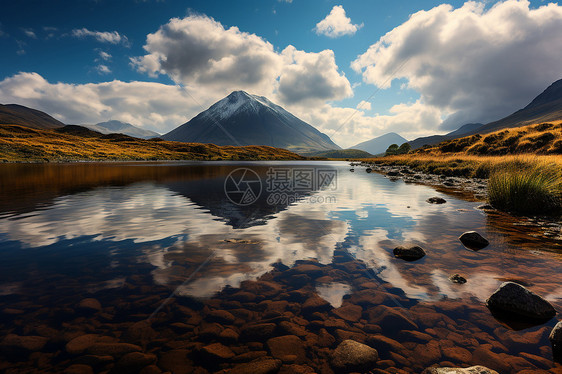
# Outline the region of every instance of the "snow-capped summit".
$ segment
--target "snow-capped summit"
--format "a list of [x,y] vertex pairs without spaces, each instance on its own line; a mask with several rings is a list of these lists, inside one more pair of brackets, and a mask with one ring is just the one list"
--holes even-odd
[[283,148],[302,153],[335,149],[341,149],[329,137],[285,110],[265,97],[250,94],[244,91],[235,91],[226,97],[214,104],[208,109],[181,126],[162,136],[166,140],[189,142],[211,143],[219,145],[266,145]]

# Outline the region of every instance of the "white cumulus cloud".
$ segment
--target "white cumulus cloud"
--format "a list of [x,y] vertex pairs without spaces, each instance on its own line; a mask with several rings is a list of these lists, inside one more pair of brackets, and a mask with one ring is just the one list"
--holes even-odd
[[199,91],[218,93],[223,97],[234,90],[243,90],[281,100],[281,104],[292,103],[302,100],[338,100],[353,94],[348,79],[338,70],[332,50],[311,53],[298,50],[292,46],[287,46],[282,52],[277,52],[271,43],[256,35],[241,31],[236,27],[225,28],[222,24],[204,15],[192,15],[181,19],[173,18],[154,33],[148,35],[144,48],[147,54],[132,58],[132,64],[139,71],[151,75],[166,74],[176,82]]
[[82,84],[50,83],[40,75],[36,73],[20,73],[0,81],[0,103],[15,103],[44,111],[67,124],[96,123],[114,118],[137,126],[162,133],[166,132],[185,122],[201,109],[182,87],[151,82],[125,82],[117,80],[107,82]]
[[103,32],[97,31],[92,31],[85,28],[80,29],[73,29],[71,34],[73,37],[80,38],[91,37],[95,38],[98,42],[114,44],[118,44],[123,43],[124,45],[128,45],[128,38],[124,35],[119,34],[117,31],[110,31],[112,32],[104,31]]
[[382,37],[352,63],[353,69],[362,74],[364,81],[386,89],[394,78],[407,78],[408,87],[419,92],[424,103],[451,115],[443,123],[442,130],[450,130],[469,122],[486,122],[501,118],[522,107],[554,81],[561,78],[562,44],[562,6],[552,3],[532,10],[528,1],[506,0],[486,9],[485,4],[471,1],[456,9],[450,5],[444,4],[429,10],[415,13],[405,22]]
[[335,38],[347,35],[354,35],[364,24],[352,24],[351,19],[347,15],[342,5],[338,5],[333,7],[331,11],[324,19],[317,23],[314,29],[317,34]]
[[111,69],[106,65],[100,64],[101,65],[97,65],[95,69],[98,73],[103,74],[107,74],[111,73]]
[[355,107],[359,110],[368,111],[372,109],[372,103],[367,101],[363,100]]

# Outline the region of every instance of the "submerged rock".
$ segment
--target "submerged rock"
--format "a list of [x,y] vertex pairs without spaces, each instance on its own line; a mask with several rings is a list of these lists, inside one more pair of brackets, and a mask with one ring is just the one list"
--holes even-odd
[[202,351],[208,355],[212,359],[217,360],[224,360],[229,359],[235,356],[232,350],[228,347],[220,343],[215,343],[202,347]]
[[431,204],[442,204],[446,203],[446,200],[442,198],[438,197],[432,197],[426,200],[426,201]]
[[425,256],[425,252],[422,247],[417,246],[413,246],[409,247],[400,246],[393,249],[393,253],[395,257],[403,259],[407,261],[414,261],[419,259]]
[[428,368],[423,371],[422,374],[499,374],[494,370],[490,369],[483,366],[473,366],[466,368],[454,368],[450,367],[436,368]]
[[520,316],[538,319],[550,319],[556,315],[556,311],[550,303],[540,296],[535,294],[526,288],[514,282],[505,282],[486,300],[486,304],[490,310],[513,314]]
[[102,307],[100,302],[96,299],[92,298],[87,298],[82,300],[81,300],[77,306],[77,309],[83,312],[96,312],[101,311]]
[[450,280],[454,283],[463,284],[467,282],[466,278],[459,274],[454,274],[450,276],[449,279]]
[[278,372],[282,364],[281,360],[276,360],[269,357],[260,359],[247,363],[236,366],[227,373],[232,374],[245,374],[249,373],[260,374],[272,374]]
[[[284,361],[292,361],[301,362],[305,361],[306,353],[303,342],[301,339],[294,335],[286,335],[269,339],[266,344],[270,351],[272,356],[277,359]],[[292,357],[292,360],[288,359]]]
[[367,371],[375,367],[376,363],[378,360],[378,351],[364,344],[351,340],[343,340],[334,351],[332,355],[332,365],[337,372],[344,372]]
[[48,339],[44,337],[38,336],[21,336],[13,334],[7,334],[4,338],[0,344],[0,349],[13,350],[19,350],[31,352],[37,352],[42,350],[48,341]]
[[480,249],[484,248],[489,245],[489,241],[483,237],[475,231],[469,231],[462,234],[459,239],[465,246],[471,249]]

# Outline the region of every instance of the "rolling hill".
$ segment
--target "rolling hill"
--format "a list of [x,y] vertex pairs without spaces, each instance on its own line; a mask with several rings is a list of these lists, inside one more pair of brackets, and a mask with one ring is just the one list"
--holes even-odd
[[186,123],[162,136],[166,140],[185,142],[210,143],[220,145],[265,145],[287,149],[294,152],[303,153],[341,149],[329,137],[287,111],[280,106],[273,103],[264,97],[249,94],[243,91],[235,91]]
[[116,133],[124,134],[133,137],[145,139],[155,138],[161,135],[153,131],[143,129],[127,123],[115,120],[111,120],[109,121],[103,122],[95,124],[84,124],[80,126],[86,127],[103,134]]
[[438,155],[443,154],[462,154],[488,156],[526,154],[562,154],[562,121],[555,121],[551,123],[543,123],[500,130],[485,134],[476,134],[463,137],[442,142],[434,146],[416,150],[413,153]]
[[373,155],[381,154],[385,152],[388,147],[392,144],[396,144],[400,145],[409,141],[398,134],[391,132],[364,142],[355,145],[350,149],[358,149],[364,151]]
[[[530,124],[561,120],[562,118],[562,78],[549,86],[529,104],[527,106],[504,118],[487,124],[478,129],[478,133],[487,133],[502,129],[525,126]],[[473,131],[472,134],[477,133]]]
[[51,129],[63,127],[65,126],[65,124],[57,120],[44,112],[26,107],[21,105],[11,104],[4,105],[0,104],[0,124],[13,124],[40,129]]
[[136,138],[121,134],[102,134],[81,126],[71,125],[54,129],[40,129],[19,125],[0,124],[0,162],[43,162],[125,160],[298,160],[304,158],[284,149],[263,146],[248,146],[244,147],[228,146],[218,146],[211,144],[189,143],[166,141],[159,139],[148,140]]

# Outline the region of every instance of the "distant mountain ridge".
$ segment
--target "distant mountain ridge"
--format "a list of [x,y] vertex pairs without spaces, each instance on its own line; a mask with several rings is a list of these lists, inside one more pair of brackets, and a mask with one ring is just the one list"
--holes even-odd
[[64,127],[66,125],[47,114],[41,111],[16,104],[10,104],[4,105],[0,104],[0,124],[11,124],[20,125],[33,128],[42,129],[52,129]]
[[473,123],[471,124],[466,124],[462,126],[458,129],[454,131],[448,133],[444,135],[436,135],[425,137],[421,137],[409,142],[409,143],[413,150],[424,146],[425,145],[434,145],[439,143],[443,141],[455,139],[473,133],[479,129],[484,125],[480,123]]
[[487,133],[507,128],[525,126],[534,123],[553,121],[562,119],[562,78],[552,84],[536,97],[524,108],[515,112],[512,114],[497,121],[491,122],[481,127],[478,132],[483,133]]
[[[479,124],[470,124],[462,126],[461,128],[445,135],[436,135],[418,138],[409,142],[413,150],[428,145],[434,145],[444,141],[475,134],[484,134],[507,128],[522,127],[530,124],[537,123],[560,120],[562,119],[562,79],[554,82],[535,98],[525,107],[499,120],[488,123],[483,125]],[[463,129],[469,128],[469,131],[459,131]],[[474,126],[474,128],[469,127]]]
[[263,97],[249,94],[243,91],[235,91],[216,103],[187,122],[161,137],[166,140],[186,142],[210,143],[218,145],[265,145],[287,149],[294,152],[303,153],[341,149],[327,135],[322,133],[309,124],[301,120],[278,105]]
[[385,134],[355,145],[349,148],[354,149],[358,149],[369,153],[373,155],[384,153],[388,147],[392,144],[400,145],[409,141],[396,133],[392,132]]
[[95,124],[85,124],[79,125],[104,134],[115,133],[119,133],[130,136],[138,138],[147,139],[158,137],[161,135],[153,131],[143,129],[135,126],[131,124],[116,120],[111,120],[109,121],[103,122]]

